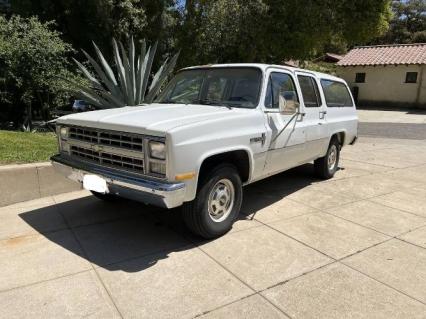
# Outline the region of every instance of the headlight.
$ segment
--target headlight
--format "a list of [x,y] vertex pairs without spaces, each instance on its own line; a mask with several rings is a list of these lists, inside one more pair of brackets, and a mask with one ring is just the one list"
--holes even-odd
[[66,139],[68,137],[69,129],[68,127],[60,127],[60,137],[64,139]]
[[164,143],[156,141],[150,141],[149,143],[150,157],[163,160],[166,158],[165,145]]

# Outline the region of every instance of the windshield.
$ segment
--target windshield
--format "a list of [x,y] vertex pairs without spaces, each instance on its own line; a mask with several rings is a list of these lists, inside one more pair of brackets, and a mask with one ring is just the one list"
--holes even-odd
[[258,103],[261,84],[262,73],[260,69],[247,67],[243,68],[216,68],[202,69],[184,70],[176,75],[157,100],[158,103],[201,104],[234,107],[252,108],[256,107]]

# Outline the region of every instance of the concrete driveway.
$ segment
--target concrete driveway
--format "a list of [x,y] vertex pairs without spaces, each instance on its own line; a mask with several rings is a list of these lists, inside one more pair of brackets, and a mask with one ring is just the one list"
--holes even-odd
[[101,202],[84,191],[60,195],[0,208],[0,307],[3,318],[74,318],[78,317],[107,318],[115,317],[136,318],[288,318],[426,318],[426,141],[419,139],[391,139],[363,137],[356,146],[344,149],[339,172],[333,180],[324,182],[312,178],[312,166],[308,165],[276,176],[247,187],[241,216],[231,233],[219,239],[207,242],[196,238],[187,232],[179,218],[179,208],[170,212],[127,201],[112,203]]

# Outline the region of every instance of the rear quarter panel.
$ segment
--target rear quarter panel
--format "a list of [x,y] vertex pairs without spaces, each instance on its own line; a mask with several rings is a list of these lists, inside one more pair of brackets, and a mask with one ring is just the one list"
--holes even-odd
[[[327,122],[328,130],[330,139],[334,134],[339,133],[344,133],[344,137],[343,146],[350,144],[358,134],[358,117],[355,102],[353,98],[352,94],[346,82],[342,79],[334,78],[334,77],[329,79],[332,80],[343,83],[346,87],[351,97],[353,106],[351,107],[329,107],[326,102],[324,93],[322,87],[320,88],[322,98],[326,106],[327,112],[326,118]],[[324,146],[322,156],[326,154],[329,142]]]

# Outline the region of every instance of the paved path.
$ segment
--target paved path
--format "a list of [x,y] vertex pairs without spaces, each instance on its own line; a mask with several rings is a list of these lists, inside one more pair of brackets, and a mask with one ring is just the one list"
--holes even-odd
[[308,165],[246,187],[242,213],[232,232],[217,240],[202,241],[187,232],[179,217],[179,208],[169,212],[131,202],[103,203],[84,191],[51,197],[0,208],[0,308],[4,318],[171,318],[327,318],[426,318],[426,141],[372,138],[362,138],[357,145],[343,150],[341,169],[333,180],[324,182],[312,178],[312,166]]
[[394,123],[401,123],[422,124],[426,124],[426,110],[417,109],[399,110],[385,110],[387,111],[380,110],[362,109],[358,109],[358,115],[361,122],[369,122]]
[[394,123],[372,122],[359,122],[359,132],[360,136],[381,137],[393,138],[400,139],[407,139],[426,140],[426,124],[400,123]]

